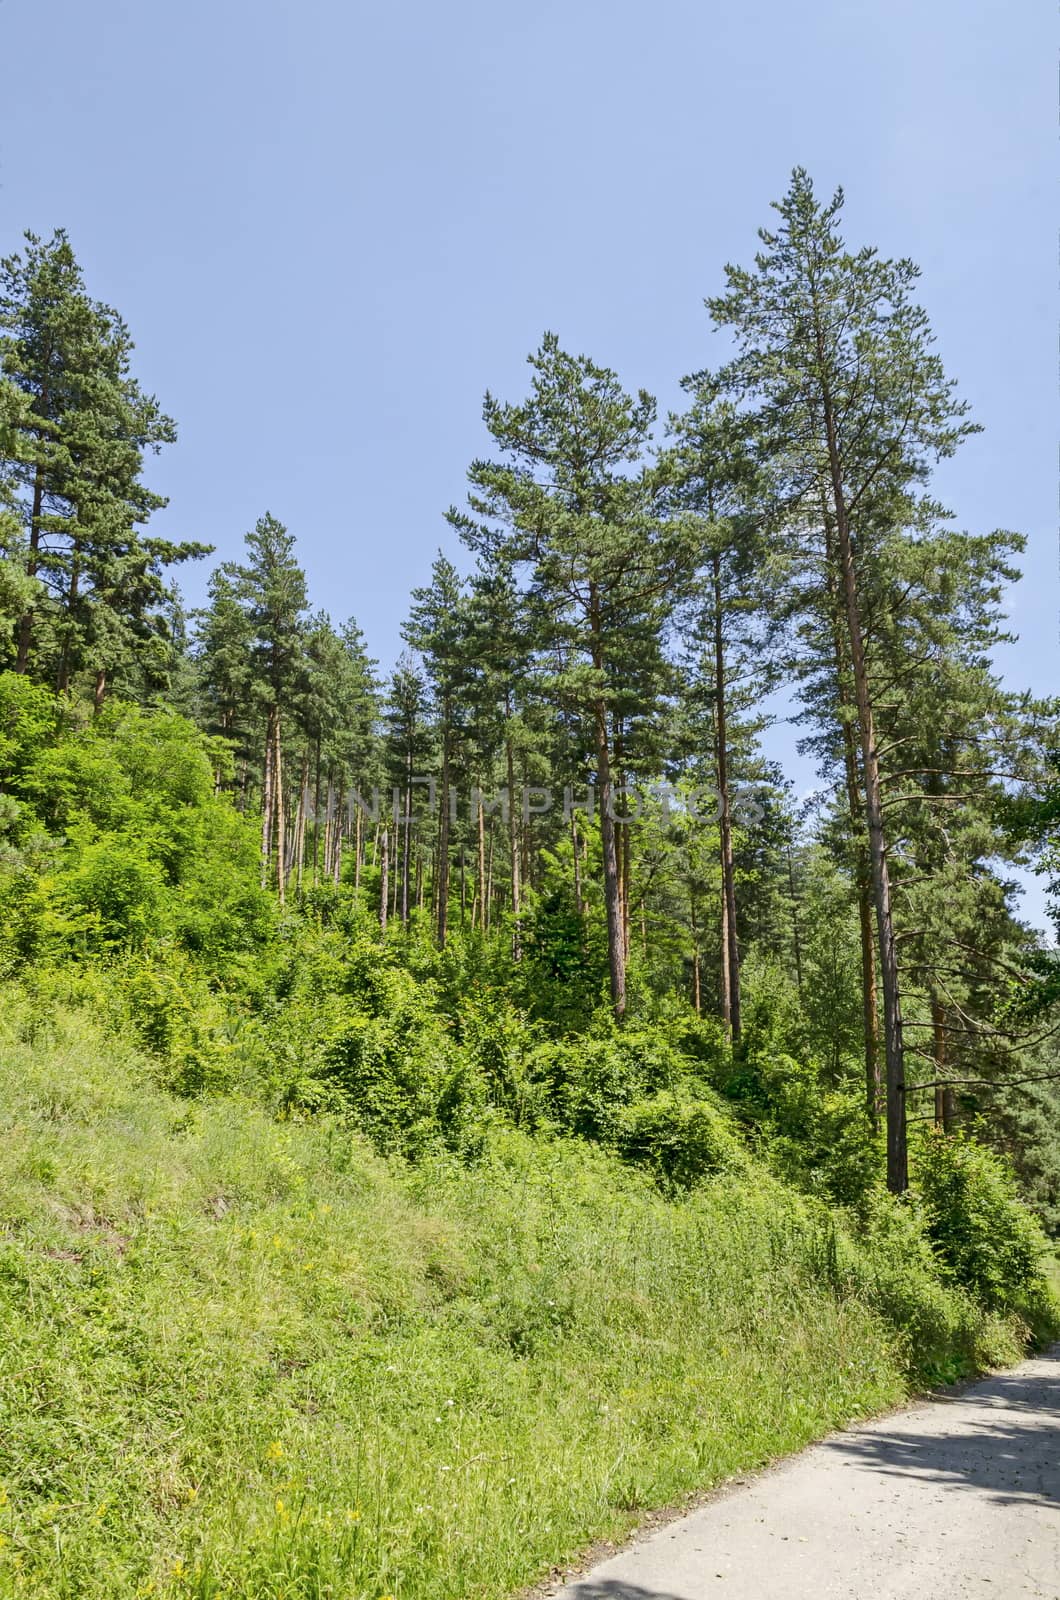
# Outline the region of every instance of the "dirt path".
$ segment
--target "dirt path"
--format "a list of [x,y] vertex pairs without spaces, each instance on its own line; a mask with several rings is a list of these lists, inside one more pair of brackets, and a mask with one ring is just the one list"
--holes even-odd
[[952,1396],[931,1400],[876,1423],[852,1427],[661,1529],[557,1593],[556,1600],[938,1600],[1029,1600],[1060,1600],[1060,1351],[1049,1354]]

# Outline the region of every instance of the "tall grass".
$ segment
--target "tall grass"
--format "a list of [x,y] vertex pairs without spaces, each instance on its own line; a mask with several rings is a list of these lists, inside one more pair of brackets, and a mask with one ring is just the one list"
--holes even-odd
[[[900,1400],[929,1351],[955,1365],[1016,1354],[1014,1338],[920,1268],[905,1279],[885,1229],[869,1247],[762,1174],[706,1185],[680,1204],[663,1199],[646,1179],[586,1146],[497,1134],[480,1162],[385,1163],[336,1122],[276,1123],[250,1103],[179,1101],[156,1087],[144,1062],[73,1011],[36,1025],[9,1004],[0,1029],[0,1594],[41,1600],[179,1596],[210,1600],[456,1600],[507,1595],[595,1539],[621,1537],[639,1513],[796,1447],[838,1422]],[[919,1350],[897,1328],[920,1319]]]

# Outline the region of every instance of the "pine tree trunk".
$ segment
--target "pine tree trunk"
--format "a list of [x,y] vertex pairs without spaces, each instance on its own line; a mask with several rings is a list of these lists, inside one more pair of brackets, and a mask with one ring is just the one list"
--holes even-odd
[[300,896],[302,891],[306,820],[306,810],[305,799],[308,786],[309,764],[310,757],[308,746],[303,754],[294,835],[294,862],[296,882],[296,892]]
[[613,812],[613,788],[610,761],[606,704],[598,700],[594,707],[594,721],[598,786],[601,809],[601,831],[605,901],[607,924],[609,973],[612,1004],[616,1019],[622,1020],[626,1004],[626,981],[620,883]]
[[572,809],[570,818],[573,858],[573,879],[576,914],[580,919],[584,913],[582,889],[580,854],[576,815]]
[[274,722],[274,741],[273,778],[275,791],[277,870],[277,878],[279,902],[282,907],[285,903],[286,891],[286,826],[282,760],[281,721],[279,710],[276,710]]
[[933,1055],[935,1070],[934,1110],[935,1126],[941,1131],[949,1131],[948,1125],[949,1119],[947,1101],[951,1093],[945,1079],[947,1068],[947,1048],[945,1018],[945,1011],[936,991],[932,989],[930,998],[933,1039]]
[[873,928],[871,871],[863,838],[864,813],[853,723],[846,713],[852,704],[848,690],[849,669],[844,655],[842,605],[837,593],[834,572],[836,561],[833,521],[826,503],[822,501],[826,540],[826,583],[831,602],[833,645],[836,674],[837,698],[842,734],[845,780],[851,829],[855,839],[855,873],[857,885],[861,952],[861,978],[866,1112],[873,1127],[878,1125],[882,1099],[879,1058],[879,1036],[875,943]]
[[[597,698],[593,706],[598,795],[601,811],[601,834],[605,903],[607,926],[609,972],[612,1006],[617,1020],[623,1020],[626,1007],[626,970],[619,870],[616,848],[613,787],[606,701]],[[592,663],[597,675],[604,673],[603,632],[596,586],[591,584],[588,613],[591,632]]]
[[[39,461],[35,469],[26,570],[28,577],[34,577],[37,571],[41,529],[44,483],[44,469]],[[19,620],[16,671],[24,675],[28,669],[34,622],[34,611],[28,607]],[[42,415],[46,413],[49,401],[48,390],[43,388],[41,398]]]
[[878,1124],[883,1099],[879,1055],[879,1029],[875,942],[873,928],[871,875],[864,845],[858,847],[857,879],[862,979],[862,997],[866,1110],[874,1129]]
[[387,926],[389,885],[388,881],[389,867],[389,838],[388,829],[384,827],[381,834],[380,845],[380,908],[379,912],[381,932],[385,934]]
[[793,938],[793,949],[796,971],[798,993],[801,1001],[803,994],[803,978],[801,934],[798,911],[798,897],[796,891],[791,849],[789,844],[787,852],[789,895],[791,907]]
[[411,867],[412,758],[410,753],[408,758],[406,780],[403,821],[400,918],[403,928],[408,926],[410,905]]
[[437,887],[437,940],[439,948],[445,949],[447,933],[449,884],[449,849],[450,827],[449,791],[450,779],[450,734],[451,706],[446,698],[443,709],[441,792],[437,846],[438,850]]
[[[484,932],[488,931],[488,925],[486,921],[486,856],[484,810],[480,788],[477,811],[478,853],[478,879],[476,896],[479,914],[479,920]],[[472,928],[475,922],[474,904],[472,910]]]
[[726,1037],[731,1038],[731,1005],[729,911],[728,901],[723,880],[721,885],[720,898],[720,957],[719,968],[720,990],[720,1012]]
[[340,785],[337,794],[336,815],[332,838],[332,862],[331,871],[332,881],[337,885],[341,883],[342,860],[342,853],[344,834],[344,821],[346,797],[344,788]]
[[719,830],[723,896],[726,909],[725,925],[728,947],[728,973],[729,1007],[727,1023],[734,1041],[739,1041],[741,1028],[740,999],[740,969],[729,785],[729,756],[727,740],[727,690],[723,627],[720,554],[715,550],[712,555],[714,614],[716,764],[719,795]]
[[521,940],[520,845],[517,824],[517,810],[514,779],[514,755],[511,740],[506,738],[506,761],[508,792],[508,827],[510,847],[511,888],[512,902],[512,945],[513,961],[521,960]]
[[621,890],[623,921],[623,949],[624,961],[628,964],[630,954],[631,942],[632,908],[631,903],[631,831],[629,821],[621,824]]
[[272,772],[273,754],[273,712],[270,708],[267,719],[263,771],[262,802],[261,871],[261,887],[265,888],[268,882],[271,856],[273,821],[273,776]]
[[898,962],[893,920],[876,735],[866,665],[855,569],[831,396],[826,381],[821,382],[841,581],[862,752],[862,766],[869,854],[877,924],[883,994],[886,1078],[887,1182],[892,1193],[904,1193],[908,1186],[908,1168],[904,1060]]
[[695,895],[690,889],[689,901],[690,905],[690,920],[693,950],[692,972],[693,984],[693,1001],[694,1009],[697,1015],[702,1015],[702,1001],[699,945]]
[[487,873],[483,904],[483,924],[484,930],[487,934],[490,929],[492,918],[493,881],[494,831],[492,817],[491,816],[488,835]]
[[319,853],[321,840],[320,823],[321,775],[321,741],[318,735],[315,750],[314,816],[313,845],[313,886],[317,887],[319,880]]

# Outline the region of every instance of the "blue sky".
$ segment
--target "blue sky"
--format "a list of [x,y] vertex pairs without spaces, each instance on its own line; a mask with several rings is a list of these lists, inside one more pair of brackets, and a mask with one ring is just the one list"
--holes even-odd
[[[267,508],[297,533],[315,601],[339,620],[355,614],[383,665],[393,661],[408,594],[448,535],[441,512],[463,494],[465,465],[486,446],[479,412],[484,388],[515,399],[525,388],[524,358],[546,327],[674,406],[680,374],[717,361],[723,349],[702,308],[727,259],[746,261],[793,164],[807,165],[821,190],[845,186],[847,237],[917,259],[941,352],[985,428],[938,477],[939,492],[968,528],[1018,527],[1031,541],[1011,610],[1020,641],[999,658],[1008,681],[1043,691],[1059,687],[1053,163],[1053,20],[1048,7],[969,0],[821,0],[807,8],[782,0],[540,1],[520,8],[466,0],[371,7],[332,0],[185,0],[169,6],[122,0],[0,0],[0,46],[6,66],[0,113],[0,249],[15,248],[22,229],[68,228],[93,292],[122,310],[138,343],[137,372],[179,422],[180,441],[152,466],[152,483],[171,498],[163,531],[237,553],[244,530]],[[783,726],[770,743],[803,788],[811,779]],[[190,601],[201,600],[206,570],[184,580]]]

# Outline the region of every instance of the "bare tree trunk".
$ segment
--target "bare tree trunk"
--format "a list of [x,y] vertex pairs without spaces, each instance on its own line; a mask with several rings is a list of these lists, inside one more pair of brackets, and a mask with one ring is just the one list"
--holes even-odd
[[702,1003],[699,940],[696,912],[695,892],[690,889],[690,919],[693,949],[692,975],[693,981],[693,1001],[694,1009],[697,1015],[702,1015]]
[[[478,854],[478,880],[476,893],[479,912],[479,919],[484,931],[487,931],[485,894],[486,890],[486,866],[484,810],[480,788],[478,797],[477,816]],[[475,909],[473,904],[472,911],[472,928],[475,924]]]
[[869,853],[876,913],[883,995],[886,1076],[887,1182],[892,1193],[903,1193],[908,1187],[906,1096],[899,976],[883,816],[877,741],[867,673],[856,577],[832,401],[827,382],[821,382],[842,588],[862,751],[862,767]]
[[493,871],[494,835],[493,820],[491,816],[488,834],[487,874],[483,902],[483,923],[484,931],[488,934],[491,923],[493,892]]
[[335,823],[332,834],[332,863],[331,872],[332,880],[337,886],[341,881],[342,859],[342,851],[344,835],[345,795],[344,788],[340,785],[337,792]]
[[803,993],[803,979],[801,934],[798,911],[798,897],[796,891],[791,848],[789,844],[787,851],[788,874],[793,933],[793,945],[798,991],[801,1000]]
[[732,1029],[730,964],[731,946],[729,936],[729,905],[723,881],[721,886],[720,903],[720,1006],[721,1016],[726,1036],[731,1038]]
[[388,882],[389,866],[389,838],[388,829],[384,827],[381,834],[380,845],[380,923],[381,931],[385,934],[387,926],[389,886]]
[[274,743],[273,778],[275,793],[275,803],[277,838],[277,879],[280,906],[285,905],[286,889],[286,825],[282,762],[281,720],[278,708],[274,720]]
[[511,886],[512,902],[512,945],[513,961],[521,960],[521,932],[520,919],[521,911],[519,834],[517,826],[517,808],[514,778],[514,755],[511,740],[506,737],[506,759],[508,790],[508,827],[510,847]]
[[616,1019],[621,1020],[624,1015],[626,1003],[626,981],[620,883],[613,812],[613,788],[610,761],[606,704],[598,700],[594,707],[594,720],[598,785],[601,808],[601,830],[605,902],[607,921],[609,972],[612,1004]]
[[[44,484],[44,467],[39,461],[35,469],[26,570],[28,576],[34,577],[37,571],[40,542]],[[27,673],[34,625],[34,614],[32,608],[28,608],[19,619],[16,671],[21,674]],[[48,388],[42,388],[41,400],[42,414],[46,412],[49,401]]]
[[313,887],[317,886],[319,879],[319,855],[321,839],[320,822],[321,776],[321,741],[318,735],[315,750],[314,818],[313,847]]
[[713,604],[714,618],[716,760],[719,797],[719,832],[723,898],[726,907],[725,928],[728,946],[729,1023],[733,1040],[739,1041],[741,1026],[740,987],[740,969],[729,785],[729,756],[727,740],[727,688],[722,605],[720,552],[713,550],[712,555]]
[[403,928],[408,926],[410,904],[411,866],[412,763],[410,754],[407,767],[403,823],[401,884],[401,920]]
[[631,895],[631,830],[628,820],[621,825],[621,874],[622,882],[621,889],[623,920],[623,948],[624,960],[628,964],[630,954],[632,914]]
[[271,857],[273,822],[273,720],[274,712],[270,709],[267,720],[263,776],[262,801],[261,874],[261,888],[267,887]]
[[308,746],[303,754],[294,834],[295,842],[294,849],[296,884],[296,891],[300,896],[302,892],[306,822],[306,811],[305,798],[308,787],[309,765],[310,756]]
[[450,772],[450,734],[451,708],[447,697],[443,706],[441,792],[437,846],[438,858],[436,882],[437,902],[437,940],[439,948],[445,949],[447,933],[449,882],[450,815],[449,800]]
[[844,652],[842,606],[834,576],[836,557],[833,519],[822,497],[826,542],[826,584],[832,604],[832,624],[838,704],[841,724],[848,811],[855,842],[855,873],[857,886],[861,951],[861,978],[866,1112],[873,1127],[878,1125],[883,1096],[880,1076],[875,941],[873,929],[871,870],[863,837],[864,813],[854,728],[851,719],[845,714],[852,704],[849,689],[849,666]]
[[573,877],[576,914],[580,919],[584,913],[582,889],[580,851],[576,815],[572,808],[570,820],[573,856]]

